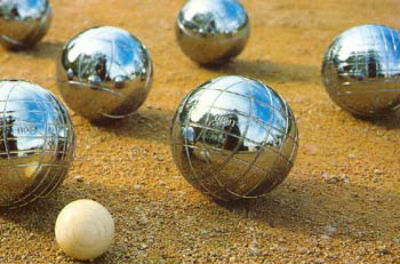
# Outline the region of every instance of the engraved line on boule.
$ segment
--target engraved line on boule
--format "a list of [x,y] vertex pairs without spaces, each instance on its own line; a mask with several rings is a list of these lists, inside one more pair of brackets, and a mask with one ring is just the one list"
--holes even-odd
[[[278,131],[285,132],[285,131],[280,128],[274,126],[270,124],[268,124],[264,121],[255,116],[249,116],[246,114],[240,111],[236,110],[236,113],[241,116],[245,118],[248,118],[254,121],[255,121],[259,124],[266,127],[271,127]],[[221,108],[216,106],[212,106],[207,104],[202,105],[204,106],[208,106],[212,108],[213,109],[220,110],[224,111],[229,112],[232,110],[225,108]],[[281,111],[276,111],[280,113],[281,113],[284,118],[287,118],[287,115],[282,113]],[[273,111],[274,112],[277,110]]]
[[[12,92],[13,92],[16,87],[18,83],[19,82],[13,82],[13,86],[10,88],[8,89],[10,90],[6,98],[7,98],[7,100],[4,105],[3,116],[4,121],[3,124],[3,135],[5,144],[5,148],[7,153],[9,162],[13,169],[17,178],[21,185],[23,184],[21,177],[18,171],[15,166],[16,166],[15,162],[13,160],[10,155],[10,152],[8,144],[8,139],[4,125],[6,123],[7,117],[6,119],[6,114],[7,104]],[[14,204],[17,202],[15,201],[8,201],[9,203]]]
[[[205,191],[210,193],[216,197],[220,198],[218,199],[222,199],[220,196],[211,191],[204,185],[202,181],[200,181],[194,168],[192,164],[191,157],[189,152],[187,138],[183,136],[185,144],[184,145],[185,151],[191,171],[193,175],[196,179],[196,183],[197,181],[201,187],[204,188]],[[188,118],[182,122],[182,124],[187,130],[188,126],[188,120],[190,116],[190,114],[193,110],[195,108],[191,108],[186,118]],[[184,110],[189,100],[187,100],[185,104],[182,108]],[[182,129],[181,126],[180,129]]]
[[[264,147],[258,143],[254,143],[258,146],[256,147],[260,147],[260,150],[257,151],[257,153],[252,162],[247,164],[248,168],[241,174],[237,177],[237,178],[232,184],[232,185],[236,185],[241,180],[248,174],[253,167],[256,162],[263,151]],[[255,105],[254,94],[253,90],[251,90],[252,96],[250,97],[251,103],[251,109],[255,109],[256,108]],[[240,197],[244,197],[247,195],[242,195],[238,193],[233,193],[236,195]],[[249,123],[248,124],[250,123],[251,118],[249,118],[253,115],[249,114],[251,115],[247,119]],[[247,137],[247,132],[246,130],[246,135],[244,135],[245,139],[250,141]],[[269,132],[269,131],[265,134],[267,135]],[[271,120],[271,116],[270,118],[269,122]],[[261,141],[264,142],[264,141],[265,140]],[[271,131],[271,126],[270,129]]]
[[[40,196],[38,196],[34,193],[41,188],[43,183],[45,183],[48,176],[50,170],[47,170],[46,173],[41,179],[38,185],[36,185],[32,191],[24,196],[21,197],[17,203],[22,202],[26,205],[28,198],[32,197],[30,201],[34,201]],[[44,112],[45,114],[45,128],[44,145],[48,144],[47,143],[47,129],[48,115],[46,111],[46,108],[42,105],[40,101],[37,100],[36,96],[32,99],[36,102],[36,106],[42,108],[40,112],[43,114]],[[43,161],[44,147],[43,147],[39,150],[40,154],[39,157],[40,157],[35,170],[33,173],[34,176],[39,171],[41,170],[41,165]]]
[[[275,150],[272,148],[266,148],[262,145],[259,145],[260,148],[262,148],[264,152],[270,152],[275,154],[276,155],[281,156],[279,157],[286,159],[289,163],[290,161],[288,158],[288,157],[283,156],[280,152]],[[222,153],[221,149],[212,146],[208,146],[210,152],[212,152],[216,154],[220,154]],[[193,145],[188,145],[189,148],[197,150],[201,150],[203,148]],[[177,144],[177,146],[184,146],[184,144]],[[255,153],[253,153],[248,153],[248,155],[251,155]],[[239,152],[237,153],[243,155],[243,153]],[[237,136],[236,138],[238,138]]]
[[[386,29],[380,28],[379,31],[380,37],[381,35],[381,40],[383,40],[385,49],[385,51],[383,54],[385,58],[386,65],[386,69],[390,69],[389,64],[389,59],[388,55],[390,51],[389,52],[389,47],[386,39],[386,35],[384,31],[388,31]],[[376,37],[374,34],[375,44],[375,48],[378,49],[379,49],[378,45],[378,41],[375,39]],[[375,61],[375,69],[379,68],[378,67],[378,61]],[[369,66],[368,64],[365,65]],[[368,72],[368,69],[367,70]]]
[[[248,118],[246,118],[247,122],[245,129],[245,130],[239,138],[239,141],[234,149],[229,157],[227,158],[231,160],[234,156],[235,157],[239,150],[241,146],[247,138],[247,135],[250,124],[250,120],[251,120],[249,117],[252,116],[254,109],[254,101],[250,96],[250,104],[249,108]],[[223,187],[229,193],[240,197],[241,195],[231,191],[230,189],[226,187],[226,183]],[[223,169],[229,162],[223,163],[223,165],[218,172],[217,175],[220,175]],[[235,115],[238,111],[235,109],[232,110],[228,112],[233,112]],[[226,131],[221,132],[226,135]],[[231,88],[235,86],[230,87]]]
[[[93,89],[92,86],[84,82],[71,81],[71,80],[69,81],[65,81],[63,82],[69,84],[73,85],[72,88],[77,89],[85,89],[80,86],[84,86],[86,88],[88,88]],[[101,91],[109,92],[110,93],[120,97],[125,97],[125,95],[119,92],[117,92],[111,89],[107,88],[103,86],[97,86],[95,89]]]
[[[282,179],[277,177],[276,177],[271,186],[266,190],[269,191],[276,187],[278,183],[282,181]],[[283,140],[282,138],[282,144],[281,144],[279,152],[282,153],[283,147],[288,143],[287,140]],[[284,105],[286,109],[286,112],[288,112],[288,106],[285,100],[281,97],[281,99],[285,102]],[[275,168],[275,164],[278,162],[279,158],[279,156],[277,156],[276,160],[274,162],[273,166],[270,168]],[[290,168],[287,168],[290,170],[293,165],[290,161]],[[288,119],[287,121],[288,127],[290,123]],[[287,136],[287,133],[284,135]]]
[[[268,121],[269,125],[269,129],[265,139],[268,139],[269,137],[273,137],[271,131],[272,133],[273,126],[271,125],[273,120],[275,119],[275,111],[270,111],[273,113],[270,115],[270,119]],[[257,189],[258,186],[261,185],[262,181],[260,181],[248,191],[244,194],[244,198],[245,197],[250,193],[256,189]],[[264,90],[268,93],[269,99],[272,105],[273,100],[270,88],[264,84],[263,84],[266,89]],[[275,150],[273,149],[267,148],[265,147],[266,150],[274,152],[278,155],[277,156],[278,158],[280,154],[281,156],[281,152],[275,152]],[[261,151],[254,162],[255,163],[260,155],[261,155]],[[266,171],[268,172],[264,172],[267,174],[269,173],[269,170]],[[257,164],[256,167],[258,167]]]
[[[334,94],[338,96],[355,95],[361,94],[376,93],[378,94],[383,93],[395,93],[400,92],[400,89],[386,89],[388,90],[383,90],[378,92],[375,90],[366,90],[356,91],[352,91],[338,92]],[[400,83],[399,84],[400,86]]]
[[[235,155],[243,141],[243,140],[244,139],[240,138],[238,143],[222,164],[219,165],[217,174],[228,164],[231,158]],[[247,81],[247,79],[245,80],[241,79],[241,80],[232,84],[228,86],[218,94],[211,105],[215,105],[215,104],[220,97],[221,96],[222,96],[224,92],[237,85],[243,83]],[[212,165],[208,166],[208,171],[220,186],[220,187],[224,188],[225,187],[223,183],[213,174],[211,170],[216,167],[215,165]],[[208,111],[206,115],[206,119],[205,124],[208,124],[209,122],[212,106],[210,106]],[[203,144],[207,145],[205,141],[205,137],[204,130],[203,128],[200,133],[202,136]],[[246,131],[247,133],[247,128]]]
[[[264,106],[271,108],[276,111],[277,111],[286,116],[286,113],[284,113],[279,109],[272,105],[272,104],[264,102],[255,98],[254,97],[254,101]],[[249,99],[251,99],[249,96],[230,91],[225,91],[225,93],[229,93],[230,94],[235,95]],[[209,88],[205,87],[203,88],[198,89],[201,90],[209,90],[216,91],[220,92],[222,90],[215,88]],[[213,107],[218,109],[227,110],[229,109],[221,108],[216,106],[212,106]],[[244,112],[239,111],[237,112],[243,113],[242,115],[246,116]],[[212,105],[210,105],[205,104],[205,106],[210,106]],[[265,122],[261,120],[259,120],[262,122]],[[258,117],[253,117],[256,118]]]
[[[58,169],[57,173],[60,173],[60,176],[52,178],[56,180],[56,183],[51,185],[54,186],[48,191],[49,195],[51,193],[63,182],[67,175],[68,171],[69,170],[65,171],[65,167],[58,166],[57,165]],[[65,116],[60,114],[59,118],[61,119],[62,123],[62,128],[65,129],[70,126],[71,127],[73,127],[71,119],[67,120],[65,120]],[[50,97],[53,102],[55,108],[58,109],[57,113],[60,112],[60,113],[64,112],[64,110],[61,105],[61,104],[57,102],[53,95]],[[56,160],[59,144],[58,129],[58,125],[57,127],[57,133],[55,148],[54,160]],[[65,154],[67,150],[67,141],[63,139],[63,146],[61,159],[65,160]],[[71,165],[71,160],[67,160],[65,161],[69,164],[66,166]],[[69,133],[74,133],[74,131],[69,131]],[[74,136],[73,134],[72,137]]]
[[[184,136],[185,140],[186,150],[189,160],[189,164],[194,175],[199,183],[205,190],[214,195],[220,199],[225,200],[217,195],[213,192],[211,192],[208,188],[204,187],[204,185],[199,179],[193,167],[191,162],[190,155],[187,148],[187,138],[185,137]],[[244,82],[244,80],[241,80],[227,87],[222,91],[214,98],[213,102],[214,104],[223,93],[223,91],[227,90],[228,89],[232,86],[238,83]],[[203,144],[207,144],[205,142],[205,138],[203,128],[197,138],[200,139],[200,136],[203,140]],[[212,178],[221,186],[219,187],[223,187],[214,174],[210,173],[209,173]],[[206,124],[208,123],[211,110],[211,106],[206,115]],[[188,120],[185,120],[186,125],[184,126],[188,129]],[[208,171],[211,171],[212,167],[213,166],[208,165]],[[193,111],[193,107],[187,116],[187,118],[190,117],[190,113]],[[229,162],[228,158],[223,164]]]
[[[56,180],[56,173],[53,171],[51,171],[52,176],[47,186],[45,184],[50,173],[50,169],[47,169],[46,174],[40,187],[43,187],[43,189],[40,193],[36,194],[36,192],[33,192],[33,196],[36,197],[31,201],[33,201],[47,194],[49,189],[54,183],[55,178]],[[49,135],[48,122],[50,118],[49,116],[49,112],[45,111],[46,115],[45,130],[45,142],[44,146],[48,145]],[[52,156],[52,160],[49,162],[52,164],[57,164],[53,167],[58,168],[59,168],[59,166],[56,162],[55,156],[54,152],[50,151],[53,155]],[[40,164],[44,163],[43,162],[42,160],[44,155],[44,147],[42,147],[41,150],[41,155]],[[45,110],[46,108],[42,102],[38,102],[41,107]],[[54,101],[50,108],[55,108]],[[59,125],[55,126],[57,132],[57,128],[58,126]],[[58,138],[56,135],[56,140],[58,140]],[[49,98],[52,98],[51,94]],[[55,110],[54,112],[58,114]],[[39,188],[36,190],[40,190]]]

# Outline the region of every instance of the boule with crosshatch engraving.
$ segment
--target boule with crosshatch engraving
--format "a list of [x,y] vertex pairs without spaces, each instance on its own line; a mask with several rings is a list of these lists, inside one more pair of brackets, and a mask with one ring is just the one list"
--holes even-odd
[[193,186],[216,199],[223,201],[230,201],[245,198],[255,198],[263,195],[272,190],[286,178],[292,167],[296,156],[298,145],[298,132],[294,115],[286,101],[271,88],[258,81],[238,76],[226,76],[211,80],[203,84],[188,94],[180,105],[174,117],[171,129],[171,144],[173,156],[177,166],[183,175]]
[[74,111],[93,122],[106,124],[128,116],[138,109],[146,99],[151,87],[153,69],[150,55],[145,46],[135,37],[127,31],[116,27],[105,26],[97,27],[86,30],[74,37],[66,43],[57,64],[57,81],[60,92],[68,106]]
[[17,50],[30,48],[42,39],[45,35],[50,27],[52,16],[52,10],[51,6],[47,0],[0,0],[0,43],[4,46],[9,49]]
[[342,108],[359,117],[377,117],[391,113],[399,108],[400,104],[400,37],[397,31],[387,26],[381,25],[368,24],[351,28],[338,36],[332,43],[326,52],[322,68],[322,79],[326,89],[332,100]]
[[30,203],[53,192],[63,181],[67,174],[74,157],[75,139],[73,124],[67,110],[59,100],[50,92],[32,83],[20,80],[0,80],[0,87],[0,167],[0,207],[20,207]]
[[247,13],[243,6],[236,0],[189,0],[183,7],[179,13],[176,22],[176,31],[177,41],[184,54],[194,61],[200,64],[221,64],[226,62],[240,54],[245,47],[248,41],[250,33],[250,25]]

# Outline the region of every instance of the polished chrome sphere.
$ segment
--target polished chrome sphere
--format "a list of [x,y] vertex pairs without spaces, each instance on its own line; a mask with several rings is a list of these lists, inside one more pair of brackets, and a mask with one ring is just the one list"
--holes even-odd
[[248,17],[246,12],[242,5],[236,0],[189,0],[183,7],[178,16],[176,24],[176,30],[177,40],[183,52],[194,61],[203,64],[217,64],[225,62],[241,53],[245,46],[248,40],[250,32],[250,26]]
[[59,90],[69,107],[91,121],[96,122],[107,122],[125,117],[137,110],[145,100],[150,90],[153,72],[151,58],[144,45],[127,31],[114,27],[105,26],[92,28],[81,33],[67,42],[63,50],[57,66],[57,77]]
[[173,120],[171,131],[172,151],[175,162],[185,178],[195,187],[218,200],[227,201],[243,198],[254,198],[262,195],[270,191],[285,179],[293,165],[297,151],[298,141],[298,132],[294,116],[288,104],[282,97],[269,87],[255,80],[248,79],[238,76],[228,76],[214,79],[203,84],[187,95],[179,107]]
[[73,159],[75,144],[75,138],[73,125],[67,110],[52,93],[34,84],[28,82],[15,80],[1,80],[0,85],[0,128],[1,132],[0,155],[0,207],[19,207],[27,204],[54,191],[63,181],[66,176]]
[[337,37],[330,46],[325,55],[322,70],[323,81],[327,91],[333,100],[341,107],[355,115],[369,117],[377,116],[389,113],[396,109],[400,104],[400,38],[398,33],[394,29],[381,25],[363,25],[349,29]]
[[42,39],[47,32],[51,23],[51,16],[52,10],[48,0],[0,0],[0,43],[7,48],[12,49],[24,49],[32,46]]

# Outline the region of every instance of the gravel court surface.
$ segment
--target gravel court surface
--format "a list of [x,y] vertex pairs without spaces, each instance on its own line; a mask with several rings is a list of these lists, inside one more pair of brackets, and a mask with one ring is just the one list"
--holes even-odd
[[[243,0],[252,24],[252,32],[247,48],[237,59],[221,67],[202,68],[185,57],[175,41],[175,18],[184,1],[148,0],[95,0],[79,1],[53,0],[53,23],[46,37],[31,51],[12,53],[0,48],[0,78],[17,78],[30,80],[50,90],[59,96],[55,80],[55,60],[64,42],[81,31],[95,25],[109,25],[122,27],[131,32],[147,46],[153,59],[155,73],[153,87],[148,99],[136,114],[126,120],[107,127],[92,126],[88,121],[71,112],[77,134],[76,159],[67,179],[56,193],[25,208],[11,211],[3,210],[0,215],[0,263],[79,263],[64,255],[55,243],[54,224],[59,211],[68,203],[77,199],[89,198],[100,202],[113,214],[116,224],[115,243],[106,254],[93,263],[400,263],[400,154],[400,113],[378,121],[359,120],[335,106],[326,93],[320,81],[320,69],[324,52],[336,35],[353,26],[366,23],[377,23],[400,28],[400,17],[398,0],[375,1],[371,0],[271,0],[267,1]],[[186,182],[176,168],[171,158],[169,140],[169,126],[175,110],[186,93],[208,79],[227,74],[239,74],[261,80],[283,95],[292,108],[298,121],[300,144],[297,160],[291,173],[285,182],[264,198],[240,202],[234,205],[219,205],[203,196]]]

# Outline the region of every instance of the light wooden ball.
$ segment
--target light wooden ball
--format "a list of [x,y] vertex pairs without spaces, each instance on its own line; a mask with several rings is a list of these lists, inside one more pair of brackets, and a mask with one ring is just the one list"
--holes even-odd
[[92,260],[100,256],[109,248],[113,241],[114,235],[114,222],[112,217],[106,208],[97,202],[83,199],[72,202],[62,209],[56,220],[55,230],[56,240],[61,249],[68,255],[79,260]]

